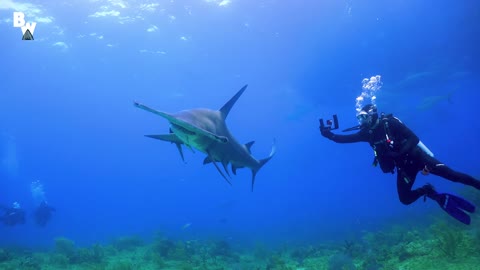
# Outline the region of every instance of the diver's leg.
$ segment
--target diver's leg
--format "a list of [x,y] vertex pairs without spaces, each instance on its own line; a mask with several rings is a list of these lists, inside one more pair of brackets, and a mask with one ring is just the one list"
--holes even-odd
[[418,189],[412,190],[412,187],[414,183],[416,178],[417,170],[413,168],[405,168],[397,170],[397,190],[399,198],[402,204],[408,205],[414,202],[423,196],[434,192],[432,185],[426,185]]
[[480,181],[476,179],[471,176],[454,170],[432,157],[428,156],[424,159],[426,159],[426,166],[429,172],[433,174],[444,178],[454,182],[458,182],[467,185],[471,186],[477,189],[480,189]]

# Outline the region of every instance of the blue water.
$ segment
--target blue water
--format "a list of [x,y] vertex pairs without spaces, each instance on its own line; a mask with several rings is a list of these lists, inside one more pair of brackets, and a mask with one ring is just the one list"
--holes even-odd
[[[10,205],[17,200],[28,213],[26,224],[14,227],[0,226],[0,242],[22,245],[52,245],[54,237],[65,236],[82,245],[106,241],[119,236],[137,234],[147,238],[157,231],[179,239],[222,238],[242,246],[260,242],[275,245],[280,243],[299,244],[336,240],[391,224],[429,224],[429,213],[440,211],[434,203],[420,201],[406,207],[398,201],[394,177],[371,166],[373,154],[368,144],[336,144],[321,137],[318,130],[318,119],[338,114],[341,129],[356,125],[355,100],[362,91],[362,79],[380,74],[384,85],[377,93],[378,110],[393,113],[406,123],[441,160],[456,169],[479,176],[478,159],[480,121],[476,113],[478,102],[480,28],[478,24],[480,5],[477,1],[303,1],[161,1],[155,4],[141,1],[72,1],[58,4],[37,0],[28,5],[9,0],[0,2],[0,117],[0,204]],[[133,107],[133,102],[138,101],[160,110],[171,112],[198,107],[218,109],[245,84],[250,85],[230,113],[226,123],[240,142],[256,141],[251,151],[256,158],[268,157],[272,142],[276,139],[277,155],[258,172],[254,193],[250,191],[251,172],[246,169],[240,169],[229,187],[212,165],[202,165],[205,154],[184,150],[187,163],[183,164],[174,145],[142,136],[169,132],[167,120]],[[37,180],[42,183],[47,201],[58,210],[45,228],[35,227],[31,214],[36,205],[29,184]],[[24,11],[27,21],[37,21],[33,41],[22,41],[21,29],[12,27],[13,11]],[[437,177],[419,175],[416,185],[432,182],[439,190],[458,191],[463,187]],[[445,97],[452,92],[451,103],[443,97],[422,109],[422,101],[437,96]]]

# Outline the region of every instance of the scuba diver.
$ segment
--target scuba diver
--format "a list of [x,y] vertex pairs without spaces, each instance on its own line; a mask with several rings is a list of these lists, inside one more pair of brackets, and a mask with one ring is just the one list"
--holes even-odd
[[46,201],[42,201],[39,206],[35,209],[34,215],[35,221],[38,226],[44,227],[46,224],[50,219],[53,211],[56,209],[48,205]]
[[[369,104],[363,107],[356,115],[360,125],[343,131],[360,130],[355,133],[347,135],[333,134],[331,126],[325,126],[320,118],[320,131],[323,136],[337,143],[368,142],[374,151],[374,166],[379,165],[384,173],[394,173],[397,168],[397,189],[399,200],[406,205],[411,204],[421,197],[427,197],[437,202],[448,214],[467,225],[471,223],[470,216],[465,212],[474,213],[475,206],[463,198],[447,193],[438,193],[430,183],[412,190],[418,171],[425,175],[431,173],[449,180],[468,185],[480,190],[480,181],[467,174],[455,171],[436,159],[433,154],[419,139],[412,131],[397,118],[392,115],[378,115],[376,105]],[[338,121],[335,115],[335,128],[338,128]]]
[[21,208],[19,203],[18,202],[14,202],[12,206],[13,207],[9,207],[1,206],[0,209],[4,211],[4,213],[0,218],[0,222],[1,222],[5,225],[10,226],[14,226],[20,224],[25,224],[25,211]]

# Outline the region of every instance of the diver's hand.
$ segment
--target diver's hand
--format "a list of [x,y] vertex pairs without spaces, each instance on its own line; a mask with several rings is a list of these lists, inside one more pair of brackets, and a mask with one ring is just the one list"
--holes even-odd
[[335,136],[334,135],[331,131],[330,128],[320,128],[321,135],[326,138],[331,139]]

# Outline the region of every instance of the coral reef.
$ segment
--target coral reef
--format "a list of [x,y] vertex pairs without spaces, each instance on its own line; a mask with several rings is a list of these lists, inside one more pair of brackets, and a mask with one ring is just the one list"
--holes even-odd
[[310,270],[317,269],[362,270],[415,269],[475,269],[480,262],[480,231],[474,227],[467,227],[439,220],[430,226],[413,230],[400,226],[386,227],[376,232],[365,232],[361,237],[332,243],[319,243],[315,245],[295,246],[283,245],[274,249],[258,242],[253,248],[239,248],[233,243],[224,239],[196,240],[175,240],[156,234],[149,242],[137,236],[125,236],[115,239],[107,244],[96,244],[89,246],[76,246],[73,240],[63,237],[54,238],[54,249],[37,251],[7,246],[0,247],[0,269],[51,270],[57,269],[126,270],[134,269],[145,270],[163,269],[168,270],[251,270]]

